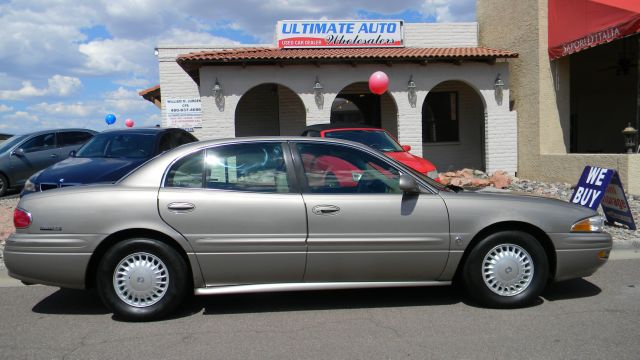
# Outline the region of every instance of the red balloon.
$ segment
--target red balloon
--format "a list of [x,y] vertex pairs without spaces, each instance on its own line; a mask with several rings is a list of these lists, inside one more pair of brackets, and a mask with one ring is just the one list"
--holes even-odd
[[372,93],[376,94],[381,95],[386,92],[388,88],[389,80],[388,75],[381,71],[376,71],[370,76],[369,81],[369,88]]
[[134,126],[134,121],[131,119],[126,119],[125,121],[125,125],[130,128]]

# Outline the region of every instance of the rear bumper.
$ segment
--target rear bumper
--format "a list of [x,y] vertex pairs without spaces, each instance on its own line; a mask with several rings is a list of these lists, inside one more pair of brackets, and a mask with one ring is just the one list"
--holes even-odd
[[604,233],[565,233],[563,234],[549,234],[556,250],[556,268],[554,280],[558,281],[589,276],[593,274],[596,270],[606,263],[610,252],[612,248],[612,240],[611,235]]
[[87,245],[91,242],[86,240],[96,236],[86,236],[28,234],[15,233],[8,238],[4,250],[4,260],[9,276],[27,283],[33,283],[70,288],[85,289],[85,277],[87,268],[91,257],[92,249]]
[[4,258],[5,264],[8,270],[8,275],[23,282],[41,284],[68,288],[85,289],[85,275],[91,254],[87,254],[35,253],[16,252],[5,249],[4,254]]

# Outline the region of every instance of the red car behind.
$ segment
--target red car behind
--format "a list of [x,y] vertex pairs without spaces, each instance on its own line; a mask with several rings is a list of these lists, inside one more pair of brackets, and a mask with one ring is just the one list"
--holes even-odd
[[320,124],[307,127],[301,135],[305,136],[342,139],[362,143],[383,152],[388,156],[424,174],[437,181],[440,181],[436,167],[429,161],[421,157],[416,156],[410,153],[411,147],[408,145],[400,145],[396,139],[385,129],[362,126],[357,124],[347,125]]

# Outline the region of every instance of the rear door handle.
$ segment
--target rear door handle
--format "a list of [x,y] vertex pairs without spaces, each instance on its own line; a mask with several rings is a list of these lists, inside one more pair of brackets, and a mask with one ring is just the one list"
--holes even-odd
[[179,211],[190,211],[194,209],[195,209],[195,205],[191,203],[185,202],[175,202],[167,204],[167,208],[170,210]]
[[317,215],[332,215],[337,213],[341,210],[338,206],[328,205],[319,205],[312,208],[312,212]]

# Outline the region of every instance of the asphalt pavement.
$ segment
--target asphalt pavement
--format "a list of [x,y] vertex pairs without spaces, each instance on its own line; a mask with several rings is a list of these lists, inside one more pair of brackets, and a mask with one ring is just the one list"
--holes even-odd
[[453,287],[414,288],[229,295],[193,298],[174,318],[152,323],[126,323],[114,318],[101,304],[95,292],[61,289],[43,286],[21,286],[2,279],[0,291],[0,359],[121,359],[128,358],[163,359],[423,359],[427,358],[474,359],[604,359],[640,359],[640,257],[636,251],[614,251],[612,260],[592,277],[551,284],[536,304],[524,309],[505,310],[485,309],[467,301],[464,295]]

